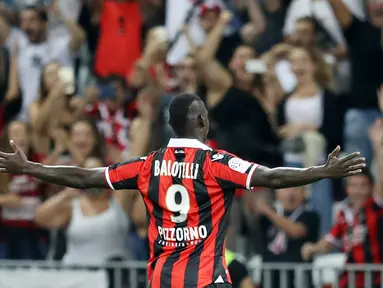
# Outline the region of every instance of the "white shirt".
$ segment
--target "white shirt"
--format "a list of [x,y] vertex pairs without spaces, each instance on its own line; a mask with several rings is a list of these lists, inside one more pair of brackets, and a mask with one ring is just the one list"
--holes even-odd
[[37,44],[27,42],[19,48],[18,70],[23,100],[22,109],[18,119],[28,122],[29,118],[29,106],[38,98],[40,85],[40,77],[44,66],[49,63],[57,61],[59,63],[63,66],[73,66],[73,61],[70,51],[69,45],[70,37],[64,37],[60,39],[53,39],[49,38],[45,43]]
[[75,199],[72,203],[72,218],[67,230],[67,251],[63,259],[64,264],[100,264],[114,257],[127,257],[128,252],[126,248],[129,221],[120,204],[114,199],[110,200],[110,207],[106,211],[94,216],[87,216],[83,215],[79,200]]
[[[165,25],[169,39],[172,41],[183,26],[188,13],[192,8],[195,1],[187,0],[168,0],[166,6],[166,16]],[[177,65],[183,58],[189,54],[189,46],[185,36],[181,34],[181,36],[169,52],[167,56],[167,62],[171,65]],[[189,33],[196,47],[202,46],[206,38],[206,36],[200,24],[200,9],[199,7],[194,10],[194,13],[189,23]],[[206,0],[204,4],[217,4],[225,8],[224,0]]]
[[[295,24],[297,20],[304,17],[311,16],[315,15],[315,18],[320,21],[323,26],[332,36],[336,40],[338,44],[344,44],[345,40],[343,36],[342,30],[328,1],[329,0],[318,0],[314,1],[310,0],[293,0],[290,5],[287,12],[285,23],[283,31],[285,35],[289,35],[293,33],[295,29]],[[361,0],[343,0],[346,5],[354,15],[360,18],[364,17],[362,2]]]
[[12,51],[13,48],[16,48],[15,45],[19,45],[19,47],[21,47],[25,46],[28,41],[27,37],[24,32],[20,29],[15,27],[10,28],[10,32],[6,41],[5,46],[10,50],[8,51]]
[[[323,97],[322,93],[318,93],[318,94],[310,97],[304,98],[290,97],[286,102],[285,111],[286,119],[286,123],[299,124],[306,124],[311,125],[318,128],[322,125],[324,112],[322,97]],[[291,162],[300,163],[302,160],[302,155],[295,153],[284,153],[284,160],[287,162]]]
[[[61,11],[66,18],[76,23],[77,23],[81,10],[82,2],[78,0],[58,0],[58,4]],[[57,20],[53,14],[49,14],[49,37],[52,38],[59,39],[62,37],[66,37],[70,36],[69,32],[65,25],[61,21]]]

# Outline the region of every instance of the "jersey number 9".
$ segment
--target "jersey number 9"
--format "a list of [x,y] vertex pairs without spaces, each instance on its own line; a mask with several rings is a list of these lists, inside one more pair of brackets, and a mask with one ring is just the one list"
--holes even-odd
[[[183,186],[178,184],[174,184],[167,189],[166,196],[166,200],[165,198],[167,209],[176,214],[171,216],[171,221],[175,223],[181,223],[187,220],[187,215],[190,209],[190,200],[189,195],[187,189]],[[179,194],[179,197],[176,195]]]

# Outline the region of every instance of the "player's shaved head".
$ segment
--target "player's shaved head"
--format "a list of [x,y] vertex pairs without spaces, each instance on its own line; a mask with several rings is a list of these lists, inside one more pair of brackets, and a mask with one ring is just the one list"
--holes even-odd
[[203,102],[200,97],[194,94],[188,93],[183,93],[173,97],[169,107],[169,123],[177,137],[194,138],[204,141],[206,138],[209,127],[208,119],[208,113],[206,108]]

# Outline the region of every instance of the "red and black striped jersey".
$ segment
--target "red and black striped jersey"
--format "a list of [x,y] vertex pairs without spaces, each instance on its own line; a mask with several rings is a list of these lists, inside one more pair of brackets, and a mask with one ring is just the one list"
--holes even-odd
[[229,213],[236,188],[250,188],[251,178],[258,165],[243,160],[227,152],[213,150],[199,141],[192,139],[171,139],[167,147],[151,153],[148,157],[137,158],[110,166],[105,172],[107,181],[112,189],[138,189],[142,194],[149,216],[149,225],[148,234],[150,245],[150,259],[148,265],[149,271],[148,275],[151,287],[177,287],[194,288],[204,287],[213,283],[231,283],[224,256],[224,241],[229,218]]
[[338,213],[337,213],[335,218],[335,222],[330,231],[325,237],[326,241],[330,243],[334,246],[340,249],[342,252],[347,253],[352,249],[354,243],[358,244],[358,238],[353,237],[354,233],[356,215],[353,210],[348,199],[342,202],[342,206]]
[[[371,197],[355,215],[350,215],[348,218],[346,213],[341,217],[331,233],[333,237],[331,237],[340,239],[343,234],[343,239],[347,238],[345,242],[342,243],[347,245],[343,247],[347,256],[347,263],[354,264],[364,264],[368,263],[373,264],[379,264],[383,263],[383,249],[382,245],[383,241],[383,201],[380,199]],[[355,283],[357,288],[365,287],[365,273],[357,272],[355,276]],[[348,287],[349,275],[345,272],[340,279],[339,287]],[[380,284],[380,273],[373,273],[373,281],[376,285]],[[333,242],[328,239],[328,241]]]

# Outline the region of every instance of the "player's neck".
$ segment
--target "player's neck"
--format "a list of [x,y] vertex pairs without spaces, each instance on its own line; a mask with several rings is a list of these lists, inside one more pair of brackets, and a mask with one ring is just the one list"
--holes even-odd
[[194,139],[199,141],[203,143],[205,142],[204,137],[191,133],[189,134],[189,133],[182,136],[177,136],[176,138]]

